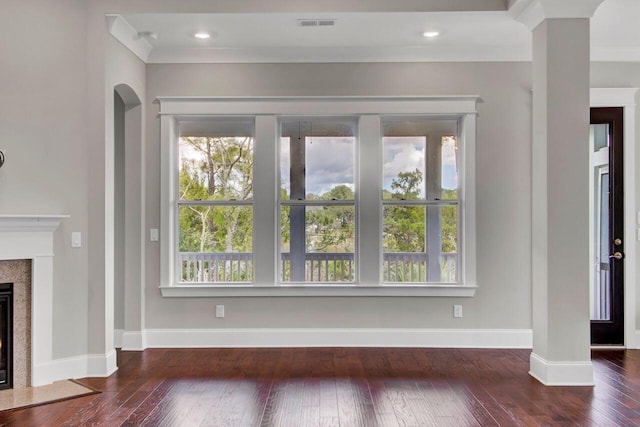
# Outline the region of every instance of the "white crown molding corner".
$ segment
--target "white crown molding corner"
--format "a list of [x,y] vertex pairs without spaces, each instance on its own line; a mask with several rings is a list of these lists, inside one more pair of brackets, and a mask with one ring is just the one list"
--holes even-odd
[[110,14],[106,16],[108,29],[109,33],[117,40],[121,43],[140,59],[146,63],[154,47],[130,25],[122,16],[114,14]]
[[532,352],[530,356],[530,369],[529,374],[538,381],[547,386],[594,386],[594,379],[593,366],[591,361],[548,361]]
[[532,331],[528,329],[479,330],[461,329],[308,329],[304,328],[278,329],[255,328],[253,329],[219,329],[215,330],[199,329],[150,329],[145,331],[147,348],[222,348],[277,347],[281,348],[294,347],[400,347],[435,348],[523,348],[530,349],[532,345]]
[[597,9],[605,0],[516,0],[511,3],[509,10],[513,18],[525,25],[531,30],[535,29],[540,23],[546,19],[579,18],[591,18]]

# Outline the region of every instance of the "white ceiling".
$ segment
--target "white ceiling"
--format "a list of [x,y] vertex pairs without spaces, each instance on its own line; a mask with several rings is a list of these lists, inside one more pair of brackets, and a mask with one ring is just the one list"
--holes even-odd
[[[146,62],[155,63],[184,62],[209,63],[238,62],[350,62],[373,61],[523,61],[531,59],[531,33],[529,29],[513,19],[508,11],[487,11],[483,12],[410,12],[316,13],[233,13],[211,14],[132,14],[119,16],[119,31],[113,31],[118,25],[111,24],[112,33],[122,41],[127,30],[144,53],[138,53]],[[640,61],[640,0],[606,0],[593,17],[591,26],[592,60]],[[334,27],[301,27],[297,25],[298,19],[336,19]],[[425,39],[421,34],[427,30],[438,30],[442,34],[434,39]],[[213,36],[207,40],[194,39],[193,34],[199,31],[209,31]],[[157,33],[157,39],[136,35],[145,32]],[[130,43],[124,43],[134,50]]]

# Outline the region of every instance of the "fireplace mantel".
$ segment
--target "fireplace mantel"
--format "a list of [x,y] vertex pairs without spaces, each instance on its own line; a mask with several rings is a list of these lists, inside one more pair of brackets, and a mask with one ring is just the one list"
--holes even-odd
[[4,214],[0,214],[0,232],[23,231],[54,231],[63,219],[68,218],[70,215],[28,215],[22,214],[18,215]]
[[31,381],[33,386],[44,385],[58,379],[59,373],[55,371],[52,356],[53,292],[53,242],[54,232],[62,220],[69,217],[68,215],[14,215],[0,214],[0,260],[32,259],[32,301],[31,328],[32,334]]

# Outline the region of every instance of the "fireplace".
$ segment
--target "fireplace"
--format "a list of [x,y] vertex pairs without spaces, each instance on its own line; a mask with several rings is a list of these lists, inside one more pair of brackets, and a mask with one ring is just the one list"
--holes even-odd
[[9,389],[13,387],[13,283],[4,283],[0,285],[0,390],[5,389]]
[[[64,363],[55,363],[52,352],[53,348],[52,326],[53,322],[53,241],[54,231],[66,215],[16,215],[0,214],[0,282],[14,282],[13,327],[13,389],[49,384],[57,380],[70,378],[74,376]],[[22,270],[19,275],[14,274],[17,270]]]

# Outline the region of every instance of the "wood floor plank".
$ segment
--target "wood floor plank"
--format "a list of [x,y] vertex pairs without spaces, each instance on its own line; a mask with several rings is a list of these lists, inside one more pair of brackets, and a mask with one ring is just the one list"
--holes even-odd
[[0,413],[0,426],[40,427],[79,426],[179,426],[191,427],[214,426],[376,427],[451,426],[640,426],[640,350],[618,350],[594,351],[593,359],[596,387],[545,387],[528,375],[530,350],[443,349],[320,348],[264,349],[150,349],[143,352],[118,352],[118,371],[108,378],[88,378],[80,380],[103,393],[32,408]]

